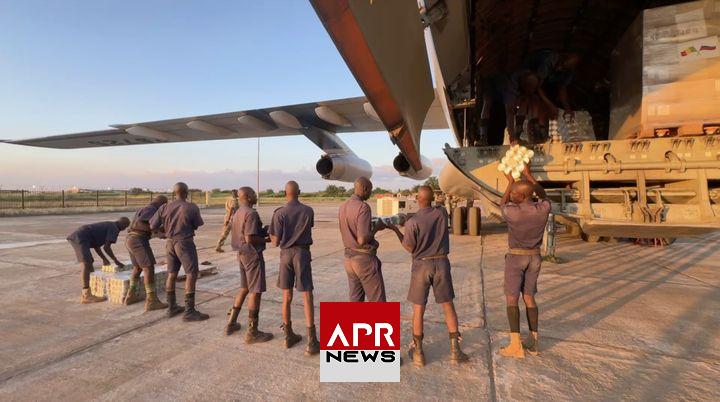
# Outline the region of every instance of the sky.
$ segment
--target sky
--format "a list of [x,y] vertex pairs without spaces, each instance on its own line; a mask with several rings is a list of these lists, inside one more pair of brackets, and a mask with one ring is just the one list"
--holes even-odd
[[[361,91],[308,1],[293,0],[243,1],[65,0],[61,2],[30,0],[0,0],[0,139],[15,139],[100,130],[111,124],[140,122],[359,96]],[[56,150],[0,144],[0,188],[117,188],[141,187],[164,189],[181,179],[194,188],[236,188],[242,185],[256,185],[257,140],[244,139],[170,144],[66,150]],[[323,152],[302,136],[262,139],[260,153],[261,188],[280,189],[288,179],[297,179],[305,191],[319,190],[329,184],[315,172],[314,165]],[[375,185],[391,189],[408,188],[417,182],[399,177],[391,168],[392,159],[398,152],[385,132],[373,133],[348,133],[340,136],[357,155],[373,164]],[[445,162],[442,145],[455,142],[448,130],[424,131],[420,149],[432,161],[437,172]]]

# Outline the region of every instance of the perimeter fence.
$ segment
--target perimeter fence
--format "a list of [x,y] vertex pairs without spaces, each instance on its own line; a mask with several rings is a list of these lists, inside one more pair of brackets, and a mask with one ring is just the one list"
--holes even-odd
[[[140,206],[147,204],[157,195],[165,195],[169,199],[173,199],[173,194],[164,192],[113,190],[82,190],[78,191],[62,190],[57,191],[37,190],[8,190],[2,189],[0,193],[0,209],[66,208],[87,207],[107,207]],[[217,203],[210,193],[199,191],[191,191],[189,195],[189,201],[198,204],[213,204]]]

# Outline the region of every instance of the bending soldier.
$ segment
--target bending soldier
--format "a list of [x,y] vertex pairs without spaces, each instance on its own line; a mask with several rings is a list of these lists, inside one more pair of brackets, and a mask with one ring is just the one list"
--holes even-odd
[[119,268],[125,266],[115,256],[112,250],[111,245],[117,241],[120,232],[126,229],[130,225],[130,221],[127,217],[123,217],[114,222],[110,221],[84,225],[79,228],[67,237],[68,241],[73,248],[77,257],[77,261],[81,264],[82,274],[81,278],[82,282],[81,303],[84,304],[106,301],[106,297],[99,297],[92,295],[89,287],[90,281],[90,273],[94,271],[93,264],[94,260],[90,250],[94,249],[105,265],[110,265],[110,262],[100,249],[102,247],[108,255]]
[[155,267],[156,261],[150,243],[152,233],[149,222],[160,207],[168,202],[167,197],[160,195],[154,198],[150,204],[137,211],[129,228],[125,244],[130,256],[133,266],[129,288],[123,298],[123,304],[129,305],[141,300],[137,290],[140,275],[143,274],[146,294],[145,303],[145,311],[164,309],[167,305],[159,301],[156,295],[155,278]]

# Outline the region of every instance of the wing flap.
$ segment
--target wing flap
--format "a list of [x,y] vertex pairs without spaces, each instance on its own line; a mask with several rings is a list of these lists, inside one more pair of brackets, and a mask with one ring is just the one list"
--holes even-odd
[[[6,141],[12,144],[50,148],[65,149],[198,141],[283,136],[290,135],[304,135],[326,152],[331,153],[349,151],[334,133],[385,131],[383,124],[367,113],[364,106],[367,102],[366,97],[356,97],[336,100],[217,114],[187,117],[129,124],[112,124],[112,129],[27,139]],[[302,127],[298,129],[285,126],[274,121],[269,114],[276,111],[282,111],[291,115],[299,121]],[[431,109],[426,121],[426,128],[447,128],[440,106]],[[343,124],[334,124],[321,118],[316,110],[320,106],[326,107],[341,118]]]

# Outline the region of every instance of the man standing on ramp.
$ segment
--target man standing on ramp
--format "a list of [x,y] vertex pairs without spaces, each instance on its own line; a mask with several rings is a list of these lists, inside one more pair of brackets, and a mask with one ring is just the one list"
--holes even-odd
[[179,182],[174,185],[173,190],[176,200],[161,206],[150,221],[150,230],[163,232],[167,240],[166,245],[168,278],[166,284],[168,307],[167,313],[170,318],[183,311],[182,307],[178,306],[176,301],[175,284],[181,265],[186,273],[184,321],[200,321],[208,319],[208,315],[195,310],[195,292],[196,282],[199,275],[199,265],[197,251],[194,241],[195,230],[204,224],[198,206],[186,201],[189,192],[188,187],[185,183]]
[[150,243],[152,232],[149,221],[161,206],[168,202],[167,196],[159,195],[154,198],[150,204],[137,211],[129,228],[125,244],[130,256],[133,266],[129,288],[123,298],[123,304],[129,305],[141,300],[137,290],[140,274],[144,274],[144,285],[146,293],[145,306],[145,311],[164,309],[167,305],[159,301],[156,295],[155,278],[155,267],[156,261]]
[[[509,182],[501,202],[502,215],[508,226],[508,241],[509,249],[505,261],[504,289],[507,305],[507,312],[510,328],[510,345],[500,349],[500,355],[507,357],[524,358],[526,350],[533,355],[537,355],[539,343],[538,334],[538,308],[534,298],[537,291],[537,284],[542,262],[540,248],[551,207],[545,191],[531,174],[529,164],[523,172],[524,180],[516,182],[511,175],[506,175]],[[523,345],[520,339],[520,321],[518,301],[521,291],[525,303],[527,320],[531,335],[527,342]],[[539,201],[532,201],[533,192],[538,195]]]
[[312,243],[312,228],[314,224],[314,212],[312,208],[299,202],[298,198],[300,193],[299,185],[294,181],[289,181],[285,187],[285,192],[287,201],[286,205],[275,210],[269,229],[269,232],[273,245],[281,247],[279,272],[277,285],[283,292],[283,304],[282,308],[283,328],[285,335],[285,347],[289,348],[300,341],[302,337],[292,332],[291,313],[291,306],[293,295],[293,285],[303,296],[308,339],[305,354],[312,355],[319,353],[319,342],[317,338],[314,316],[313,286],[310,247]]
[[425,360],[422,344],[424,332],[423,320],[430,288],[432,287],[436,303],[442,306],[449,333],[450,345],[450,359],[452,363],[465,362],[470,359],[460,348],[461,337],[458,328],[458,320],[453,301],[455,296],[453,286],[450,263],[448,258],[449,250],[448,215],[443,206],[433,207],[432,202],[434,198],[433,190],[428,186],[421,186],[418,191],[417,199],[419,210],[406,222],[404,235],[397,227],[390,223],[386,225],[395,232],[404,248],[412,254],[412,267],[410,285],[407,300],[413,303],[413,318],[412,322],[413,344],[410,350],[410,357],[416,366],[424,366]]
[[376,255],[379,244],[374,237],[376,231],[384,229],[386,227],[380,220],[373,231],[371,207],[365,202],[369,198],[372,192],[372,183],[366,177],[359,177],[354,184],[354,194],[339,207],[339,224],[342,240],[345,247],[345,255],[344,264],[348,278],[349,290],[349,301],[354,302],[361,302],[367,300],[371,302],[386,302],[385,287],[381,269],[381,263]]

